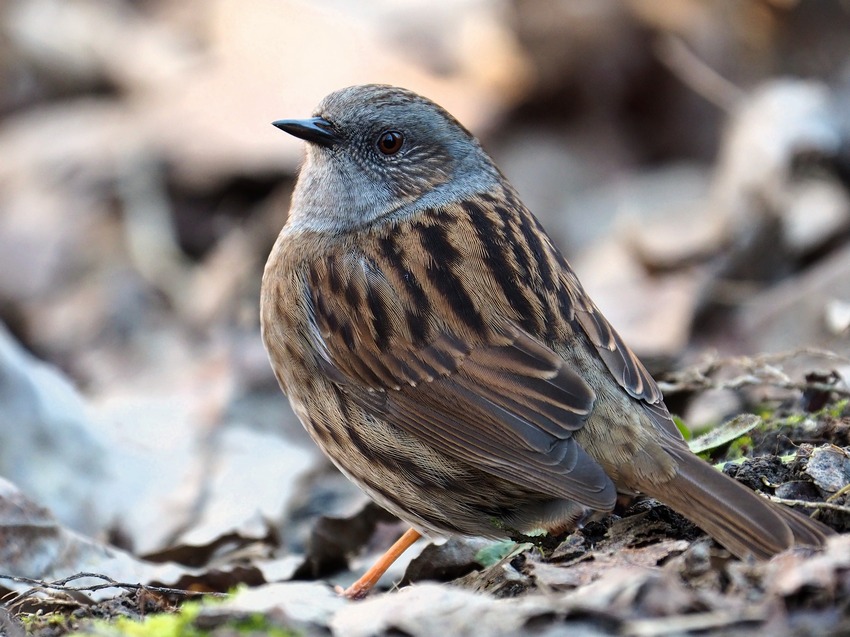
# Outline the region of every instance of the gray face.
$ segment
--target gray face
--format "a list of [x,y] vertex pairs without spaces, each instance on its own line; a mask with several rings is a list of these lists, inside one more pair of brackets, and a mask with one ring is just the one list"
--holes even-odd
[[436,207],[488,189],[500,178],[498,172],[472,135],[439,106],[409,91],[387,86],[367,85],[343,89],[328,96],[317,107],[314,120],[278,122],[279,127],[309,141],[307,155],[294,195],[288,226],[289,231],[308,229],[340,232],[404,217],[426,207]]

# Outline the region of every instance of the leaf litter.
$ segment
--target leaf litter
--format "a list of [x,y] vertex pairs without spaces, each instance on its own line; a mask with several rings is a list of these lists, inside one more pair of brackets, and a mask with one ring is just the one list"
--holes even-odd
[[[272,554],[225,552],[218,556],[236,563],[227,576],[213,567],[211,557],[194,569],[176,564],[138,564],[122,579],[149,584],[129,584],[93,574],[52,580],[5,579],[7,622],[27,624],[29,634],[55,634],[56,616],[63,618],[65,630],[86,628],[94,618],[121,616],[141,620],[150,613],[168,612],[204,591],[228,591],[239,583],[251,585],[231,593],[223,603],[201,607],[187,624],[221,635],[232,629],[233,621],[258,613],[278,627],[315,635],[327,630],[340,635],[404,634],[571,634],[666,635],[697,631],[706,634],[742,634],[759,629],[782,635],[812,624],[840,632],[849,620],[839,610],[850,589],[850,536],[835,536],[822,554],[798,548],[766,562],[737,561],[684,518],[652,499],[621,501],[614,515],[593,523],[549,546],[459,538],[428,545],[407,560],[403,577],[398,569],[380,586],[401,589],[374,593],[368,600],[354,604],[336,596],[326,579],[345,584],[358,573],[344,574],[348,565],[365,567],[377,551],[404,528],[371,504],[347,517],[316,517],[305,555],[288,561],[291,566],[279,571],[262,569]],[[815,413],[794,411],[791,403],[748,420],[749,453],[758,454],[781,438],[795,453],[739,459],[726,465],[726,471],[749,486],[784,502],[792,500],[838,530],[846,530],[850,521],[850,449],[825,441],[818,445],[797,441],[814,430],[840,439],[849,416],[844,402],[831,400]],[[65,569],[90,564],[115,573],[114,566],[74,548]],[[49,513],[21,505],[29,521],[51,529]],[[10,524],[22,520],[6,513],[3,534],[9,547]],[[733,449],[733,437],[718,446]],[[6,490],[4,502],[15,494]]]
[[[850,596],[847,535],[838,537],[820,555],[797,549],[762,564],[735,560],[688,521],[656,501],[623,497],[615,512],[567,536],[503,545],[470,538],[417,544],[389,571],[372,597],[356,605],[337,597],[331,584],[349,584],[405,529],[365,498],[315,451],[281,395],[260,344],[256,313],[262,264],[284,219],[300,148],[282,143],[266,122],[282,115],[304,113],[328,90],[378,77],[432,95],[478,134],[572,262],[594,299],[659,378],[667,400],[703,456],[750,487],[847,533],[850,350],[845,313],[850,297],[850,192],[846,87],[836,83],[850,47],[848,18],[839,3],[786,3],[767,14],[754,2],[659,9],[651,3],[600,3],[594,12],[578,11],[569,3],[515,2],[513,21],[493,3],[406,3],[406,8],[316,7],[300,0],[146,2],[28,0],[0,8],[0,14],[0,273],[0,387],[0,547],[0,635],[93,634],[508,635],[847,634]],[[290,62],[315,46],[338,54],[311,59],[310,73]],[[819,23],[816,51],[808,34]]]

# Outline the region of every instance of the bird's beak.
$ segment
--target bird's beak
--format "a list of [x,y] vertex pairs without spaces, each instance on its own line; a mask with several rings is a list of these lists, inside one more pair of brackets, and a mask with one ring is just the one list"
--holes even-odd
[[314,118],[301,120],[287,119],[274,121],[273,125],[281,130],[306,141],[328,148],[332,147],[341,140],[331,123],[320,117],[314,117]]

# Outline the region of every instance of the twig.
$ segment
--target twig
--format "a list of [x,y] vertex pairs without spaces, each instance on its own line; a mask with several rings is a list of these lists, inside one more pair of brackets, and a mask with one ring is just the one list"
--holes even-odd
[[[35,593],[56,591],[63,593],[86,592],[93,592],[110,588],[118,588],[133,591],[147,591],[172,595],[177,595],[189,598],[205,596],[220,597],[227,597],[226,593],[192,591],[174,588],[119,582],[103,574],[85,572],[81,572],[58,580],[48,581],[34,579],[18,576],[7,575],[0,573],[0,581],[7,580],[30,585],[33,587],[16,595],[6,603],[10,608],[20,603]],[[105,581],[106,583],[75,586],[70,586],[69,583],[84,578],[93,578]]]
[[850,506],[836,504],[829,502],[812,502],[803,500],[789,499],[771,495],[766,495],[770,500],[774,502],[790,506],[798,506],[818,510],[831,510],[840,512],[850,514]]
[[843,487],[833,494],[828,498],[827,498],[826,502],[831,502],[841,497],[850,493],[850,483],[849,483]]

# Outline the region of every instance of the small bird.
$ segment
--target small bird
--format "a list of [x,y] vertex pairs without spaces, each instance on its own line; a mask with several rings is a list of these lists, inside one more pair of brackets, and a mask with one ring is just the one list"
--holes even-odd
[[365,595],[386,569],[420,534],[511,537],[541,529],[557,534],[575,528],[594,513],[611,511],[618,492],[645,494],[660,500],[700,526],[737,557],[767,558],[794,545],[821,547],[831,530],[816,521],[764,499],[692,454],[671,418],[655,381],[591,301],[567,261],[472,134],[442,107],[410,91],[382,84],[344,88],[325,97],[310,119],[275,121],[274,126],[308,142],[288,217],[265,266],[261,297],[262,337],[280,385],[306,430],[337,467],[378,503],[412,526],[379,563],[344,593],[353,599]]

